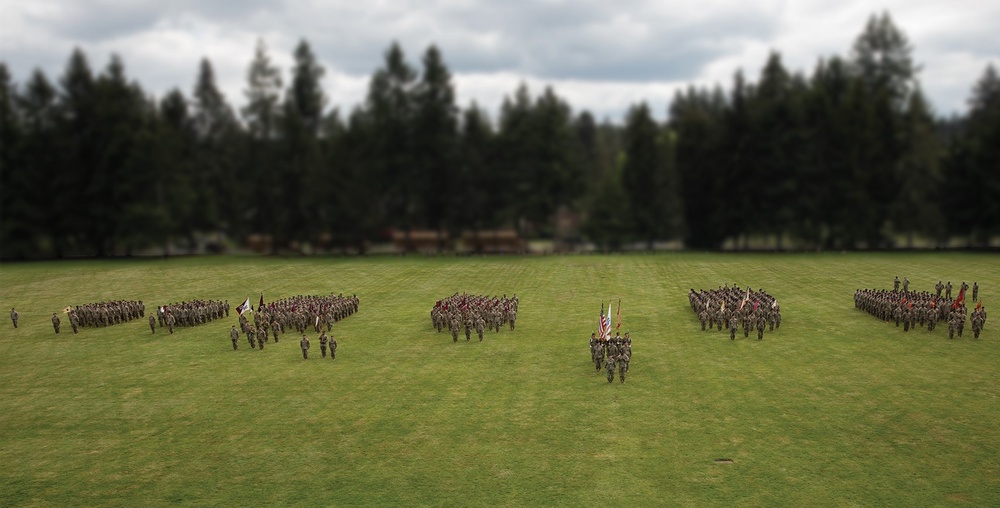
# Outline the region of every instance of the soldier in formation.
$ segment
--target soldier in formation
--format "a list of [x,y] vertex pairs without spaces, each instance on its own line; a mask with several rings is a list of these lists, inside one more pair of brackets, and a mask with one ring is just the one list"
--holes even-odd
[[980,301],[971,315],[971,321],[974,338],[978,339],[980,334],[982,331],[987,317],[985,308]]
[[432,326],[440,333],[446,326],[452,334],[453,341],[457,342],[459,332],[464,331],[467,341],[471,340],[471,331],[475,329],[480,341],[483,339],[483,330],[493,330],[498,333],[505,324],[510,326],[510,330],[514,330],[519,300],[515,293],[510,299],[505,295],[501,297],[493,296],[460,294],[456,293],[452,296],[437,301],[431,311]]
[[730,339],[734,341],[738,329],[742,327],[744,336],[748,338],[752,331],[757,330],[758,340],[762,340],[766,328],[771,331],[780,329],[781,319],[781,311],[780,306],[775,298],[763,290],[754,291],[750,288],[742,289],[735,284],[730,288],[727,284],[714,290],[703,290],[697,291],[692,288],[689,292],[689,303],[698,318],[703,330],[715,330],[722,331],[724,327],[729,330]]
[[319,337],[321,351],[321,355],[324,359],[326,357],[327,351],[328,338],[325,331],[321,331]]
[[[277,343],[279,335],[293,329],[303,335],[309,328],[318,333],[322,330],[331,331],[333,324],[357,312],[359,305],[358,296],[345,297],[342,293],[338,295],[300,295],[275,301],[258,307],[253,313],[254,324],[265,333],[270,330]],[[240,315],[241,324],[248,319],[245,312]]]
[[[964,292],[969,286],[963,281],[958,299],[954,300],[950,298],[952,287],[951,282],[944,284],[939,281],[934,287],[934,292],[863,289],[856,290],[854,297],[856,307],[884,321],[893,322],[906,333],[919,327],[926,327],[927,331],[933,332],[940,321],[947,324],[949,337],[962,336],[968,313],[964,299]],[[973,284],[973,291],[975,294],[977,285]],[[943,289],[945,296],[940,296]],[[977,325],[973,323],[974,330]]]
[[617,333],[614,337],[605,337],[599,338],[596,333],[592,333],[590,340],[590,349],[596,372],[601,372],[602,366],[606,370],[608,382],[612,383],[616,367],[619,373],[620,383],[624,383],[625,375],[629,369],[630,360],[632,355],[631,338],[627,331],[624,337]]
[[156,319],[154,315],[150,313],[148,320],[149,325],[151,329],[151,333],[155,335],[156,325]]

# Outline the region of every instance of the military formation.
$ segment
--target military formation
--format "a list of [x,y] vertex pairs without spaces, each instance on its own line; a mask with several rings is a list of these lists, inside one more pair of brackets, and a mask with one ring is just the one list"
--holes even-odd
[[304,359],[308,359],[308,352],[311,346],[311,341],[306,334],[307,330],[313,330],[318,335],[322,357],[326,357],[328,347],[332,359],[336,358],[337,340],[326,332],[332,332],[333,324],[357,312],[359,305],[359,298],[355,296],[332,295],[300,295],[265,304],[262,296],[256,310],[246,302],[238,308],[239,330],[234,324],[229,332],[234,351],[238,348],[240,333],[245,334],[251,349],[263,349],[271,336],[276,344],[282,335],[294,331],[302,335],[300,346]]
[[696,291],[692,288],[688,293],[690,306],[700,321],[702,331],[710,331],[714,328],[720,331],[727,328],[731,340],[735,340],[738,330],[742,329],[744,337],[748,338],[752,332],[756,330],[758,341],[763,339],[765,329],[770,332],[780,329],[782,319],[780,305],[774,297],[762,289],[755,291],[749,287],[745,290],[734,284],[731,288],[728,284],[713,290],[704,290]]
[[617,369],[619,374],[620,383],[625,383],[625,376],[628,371],[632,354],[632,344],[630,333],[626,332],[623,338],[617,331],[614,337],[598,337],[598,333],[592,333],[590,340],[590,349],[595,369],[599,374],[603,368],[606,373],[608,383],[612,383]]
[[510,299],[505,294],[501,297],[494,296],[461,294],[456,293],[454,295],[437,301],[431,311],[431,319],[433,327],[440,333],[444,328],[448,328],[453,338],[453,342],[458,342],[459,334],[464,330],[465,339],[470,342],[472,331],[476,333],[480,342],[483,340],[485,330],[493,330],[498,333],[504,326],[509,326],[510,330],[515,330],[519,299],[515,293]]
[[[940,281],[934,286],[935,292],[910,290],[908,277],[904,277],[902,281],[896,276],[893,282],[893,289],[858,289],[854,296],[856,308],[886,322],[893,322],[905,332],[925,327],[928,332],[933,332],[941,322],[946,325],[950,339],[963,336],[965,325],[969,314],[965,296],[970,287],[964,280],[959,287],[959,294],[952,299],[953,287],[951,280],[944,284]],[[986,312],[981,300],[973,311],[971,322],[975,338],[979,338],[986,320]],[[979,285],[975,281],[972,287],[972,302],[979,300]]]
[[[75,334],[80,327],[90,327],[94,328],[110,326],[123,323],[143,317],[145,313],[145,306],[141,300],[135,301],[118,300],[104,302],[90,303],[66,308],[64,311]],[[59,333],[60,321],[59,316],[54,313],[52,321],[55,333]]]
[[[216,300],[191,300],[157,307],[157,321],[161,329],[165,327],[172,334],[177,326],[189,327],[204,324],[215,320],[222,319],[227,312],[227,303]],[[150,315],[149,322],[151,332],[155,334],[154,319]]]

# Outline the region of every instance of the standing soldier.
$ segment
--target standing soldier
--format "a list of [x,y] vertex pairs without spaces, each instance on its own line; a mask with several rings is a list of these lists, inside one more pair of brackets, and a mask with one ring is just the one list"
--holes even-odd
[[225,316],[228,317],[229,317],[230,305],[228,301],[229,300],[225,300],[224,305]]
[[338,345],[336,339],[331,335],[329,338],[329,345],[331,357],[331,359],[335,359],[336,352],[337,346]]
[[595,363],[595,368],[598,373],[601,369],[601,364],[604,359],[605,355],[605,351],[602,342],[598,340],[594,345],[592,349],[592,358]]
[[51,319],[54,330],[56,334],[59,334],[60,330],[60,326],[61,322],[60,319],[55,312],[54,312]]
[[481,341],[482,343],[485,326],[485,320],[481,314],[477,314],[475,322],[475,326],[480,343]]
[[944,289],[944,286],[940,280],[939,281],[935,286],[936,294],[936,298],[941,298],[941,294],[943,289]]
[[897,274],[894,279],[894,287],[893,291],[896,292],[899,290],[900,284],[900,280]]
[[972,301],[974,302],[978,300],[978,291],[979,289],[978,284],[975,280],[972,287]]
[[75,312],[71,311],[69,314],[69,318],[72,329],[74,334],[78,333],[79,320],[78,319]]
[[168,329],[168,330],[171,335],[174,331],[174,325],[176,320],[172,312],[168,312],[165,319]]
[[14,328],[18,328],[18,323],[19,315],[17,311],[12,307],[10,315],[10,317],[13,323]]
[[277,317],[274,317],[271,323],[270,327],[274,338],[274,342],[278,344],[279,338],[279,333],[280,325],[277,320]]
[[310,346],[310,342],[307,336],[306,336],[304,332],[300,341],[300,346],[304,361],[308,356],[308,350]]
[[458,334],[461,326],[458,317],[454,316],[450,319],[449,326],[450,330],[453,336],[453,342],[457,343],[458,339]]
[[616,364],[615,363],[615,357],[610,355],[607,357],[606,366],[606,370],[608,383],[612,383],[614,378]]
[[729,316],[728,325],[731,340],[734,340],[738,326],[739,322],[738,314],[736,312],[732,312]]
[[[151,330],[152,334],[155,334],[156,323],[156,319],[152,312],[151,313],[148,320]],[[235,329],[235,324],[234,327]]]
[[945,286],[945,298],[950,300],[953,287],[951,282],[949,281]]
[[256,335],[254,327],[250,324],[246,332],[251,349],[256,349]]
[[321,350],[321,354],[322,358],[326,358],[328,338],[325,331],[321,331],[319,338]]
[[908,293],[908,289],[910,282],[907,277],[904,276],[903,283],[903,291],[904,293]]
[[622,351],[618,358],[618,364],[620,380],[620,383],[624,383],[625,378],[625,374],[628,370],[629,357],[626,352]]
[[[230,336],[232,344],[234,351],[238,349],[238,342],[239,332],[236,328],[235,323],[230,330]],[[152,314],[151,317],[152,320]]]

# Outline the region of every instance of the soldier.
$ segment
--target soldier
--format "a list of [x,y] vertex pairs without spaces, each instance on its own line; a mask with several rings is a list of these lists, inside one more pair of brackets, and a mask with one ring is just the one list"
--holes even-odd
[[626,367],[626,373],[629,369],[629,364],[632,353],[631,343],[631,339],[627,331],[624,340],[624,344],[622,350],[627,356],[625,361]]
[[171,335],[174,331],[174,325],[176,320],[172,312],[168,312],[165,319],[168,329],[168,330]]
[[321,331],[319,338],[321,350],[321,357],[324,358],[326,357],[327,349],[328,338],[325,331]]
[[467,315],[463,323],[464,331],[467,341],[470,341],[471,337],[471,331],[474,326],[471,315]]
[[475,322],[475,326],[479,341],[482,342],[484,333],[485,325],[485,321],[481,313],[477,315]]
[[698,313],[698,318],[701,324],[701,330],[706,332],[706,328],[708,319],[708,313],[707,308],[702,308]]
[[620,383],[624,383],[625,378],[625,374],[628,370],[629,357],[624,351],[619,355],[617,363],[619,369]]
[[10,313],[10,317],[13,323],[14,328],[17,328],[18,326],[19,313],[16,311],[14,307],[13,306]]
[[[234,351],[238,349],[238,340],[240,332],[236,328],[235,323],[230,330],[230,336],[232,344]],[[151,319],[152,321],[152,314]]]
[[69,314],[69,318],[72,329],[74,334],[78,333],[79,320],[77,317],[75,312],[71,311]]
[[900,280],[897,274],[894,279],[894,287],[893,291],[896,292],[898,292],[900,285]]
[[338,345],[336,339],[331,335],[329,338],[329,345],[331,357],[331,359],[335,359],[336,351]]
[[256,331],[252,325],[248,327],[246,332],[251,349],[256,349]]
[[945,286],[945,298],[950,300],[952,298],[951,295],[953,287],[951,282],[949,281]]
[[223,307],[225,312],[225,316],[228,317],[229,317],[230,307],[228,300],[225,300]]
[[730,339],[734,341],[736,333],[738,327],[739,321],[737,313],[732,312],[729,317],[728,326],[730,334]]
[[60,330],[60,326],[61,322],[60,319],[55,312],[54,312],[51,319],[54,330],[56,334],[59,334]]
[[974,302],[978,300],[978,291],[979,289],[978,284],[975,280],[972,287],[972,301]]
[[936,294],[936,298],[940,298],[941,296],[942,291],[944,288],[944,286],[940,280],[939,281],[935,286]]
[[968,284],[964,281],[963,280],[960,287],[962,292],[963,292],[967,291],[969,287]]
[[904,293],[908,293],[908,289],[910,282],[907,277],[904,276],[903,283],[903,291]]
[[[154,315],[151,313],[148,320],[151,330],[152,334],[155,334],[156,323],[156,319]],[[235,329],[235,324],[234,327]]]
[[615,363],[615,357],[610,355],[609,355],[607,359],[606,366],[606,370],[608,383],[612,383],[614,378],[616,364]]
[[593,347],[592,352],[592,357],[595,364],[596,371],[599,372],[601,369],[601,365],[603,360],[605,356],[605,352],[603,344],[598,340]]
[[766,325],[766,318],[762,308],[757,311],[756,326],[758,334],[758,340],[762,340],[763,338],[764,329]]
[[280,325],[275,317],[270,326],[273,336],[275,344],[279,342],[279,333]]
[[306,336],[304,332],[300,341],[300,347],[302,351],[303,359],[306,360],[308,356],[308,350],[310,346],[310,342],[307,336]]
[[457,342],[458,338],[458,334],[461,326],[460,322],[457,316],[453,316],[449,322],[449,328],[453,336],[453,342]]

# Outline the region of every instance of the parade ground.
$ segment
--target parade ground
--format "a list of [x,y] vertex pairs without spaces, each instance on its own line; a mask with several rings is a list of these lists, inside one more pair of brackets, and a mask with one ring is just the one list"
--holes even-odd
[[[625,255],[303,258],[236,256],[133,260],[5,263],[0,267],[0,309],[19,311],[18,329],[5,316],[0,331],[0,506],[328,506],[361,505],[406,506],[833,506],[1000,505],[1000,257],[976,253],[644,254]],[[295,331],[262,350],[229,344],[237,304],[332,293],[358,296],[360,309],[331,328],[339,345],[336,360],[320,356],[314,331],[309,359],[303,360]],[[906,331],[854,308],[856,289],[892,289],[894,276],[909,278],[911,291],[932,291],[937,281],[979,283],[979,298],[993,315],[977,341],[970,331],[950,341],[946,327]],[[701,329],[687,292],[735,284],[764,290],[781,302],[782,325],[762,339]],[[147,314],[160,305],[199,299],[229,301],[230,317],[152,334],[145,319],[73,333],[63,312],[65,307],[112,300],[143,300]],[[429,314],[436,301],[455,294],[518,296],[517,326],[467,340],[434,330]],[[621,333],[631,332],[633,356],[626,381],[610,383],[593,366],[588,345],[602,310],[621,301]],[[54,312],[64,317],[59,335],[50,320]]]

